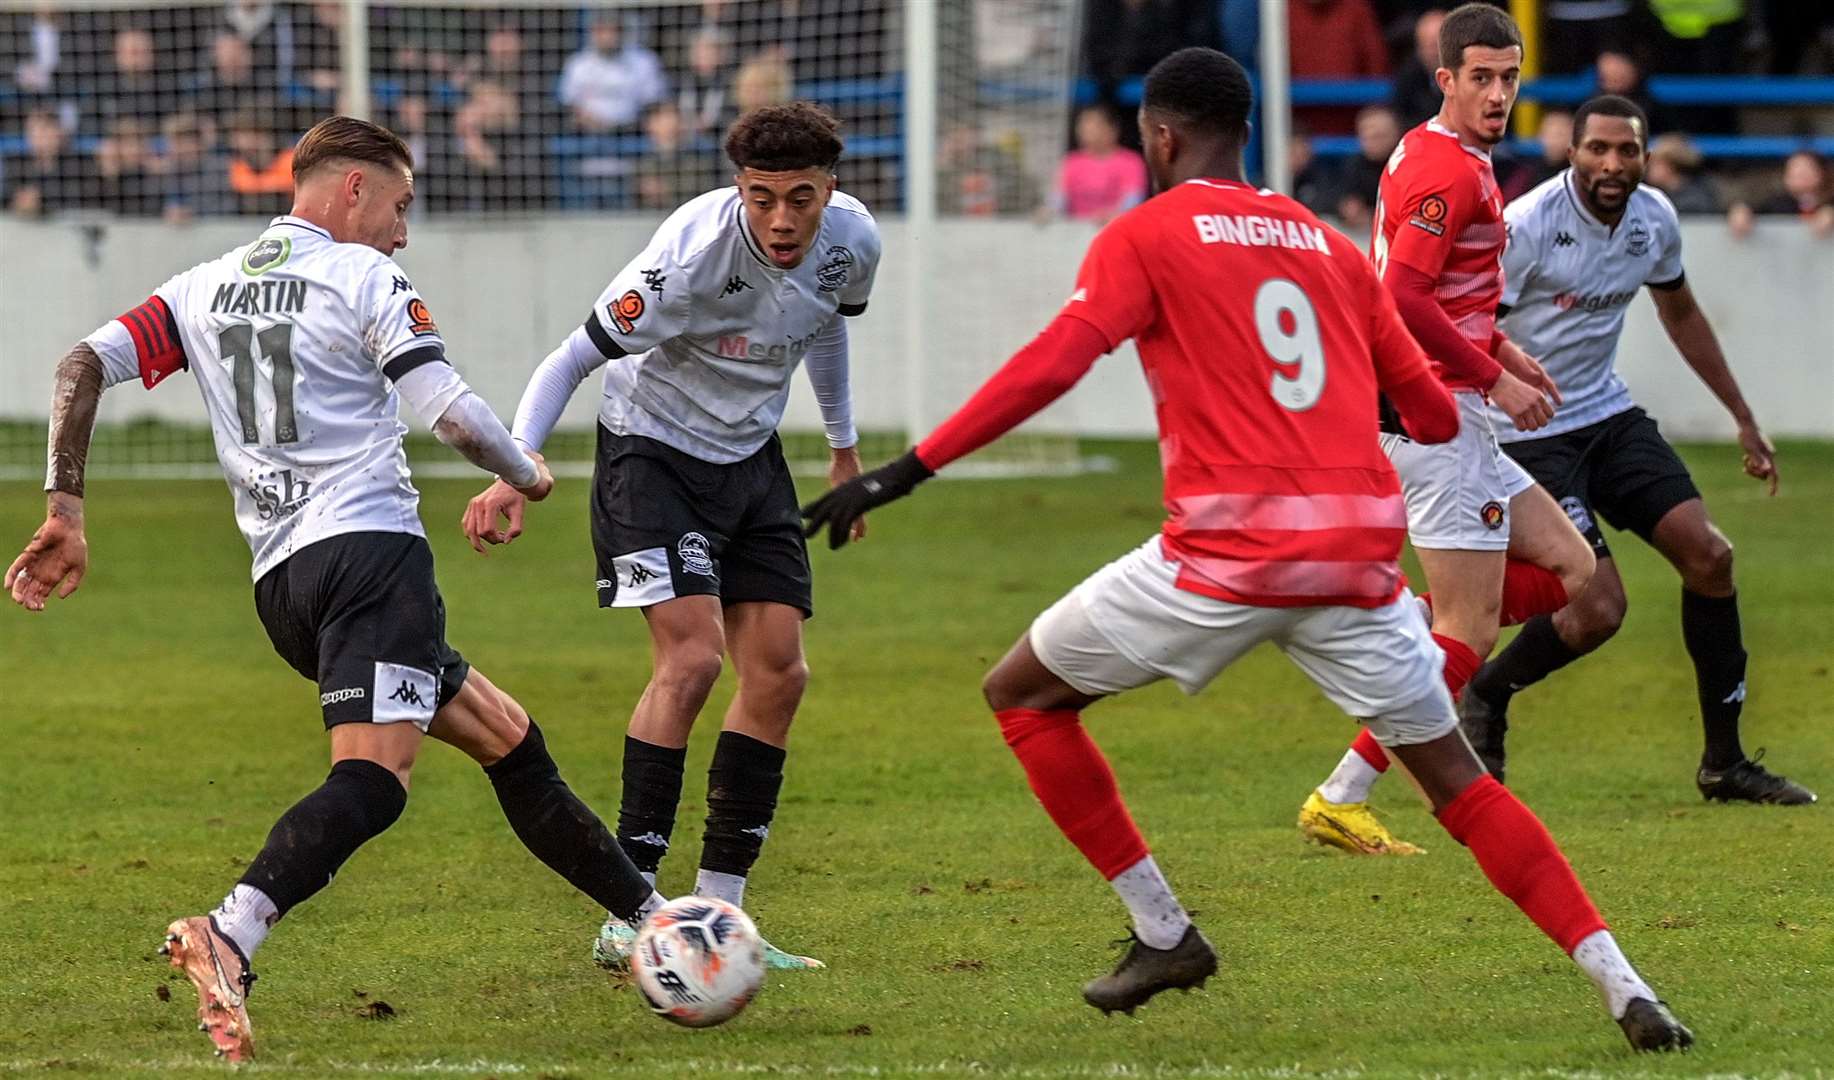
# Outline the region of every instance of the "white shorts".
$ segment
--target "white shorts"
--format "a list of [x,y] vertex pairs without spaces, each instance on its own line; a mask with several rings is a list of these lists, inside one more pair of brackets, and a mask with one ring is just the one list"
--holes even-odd
[[1509,541],[1509,500],[1536,483],[1520,465],[1500,451],[1482,393],[1459,389],[1452,393],[1460,413],[1460,429],[1455,439],[1443,444],[1420,444],[1400,435],[1384,432],[1380,444],[1398,472],[1405,498],[1409,538],[1415,548],[1482,551],[1507,549]]
[[1455,710],[1443,681],[1444,654],[1433,640],[1411,592],[1378,609],[1332,606],[1274,608],[1236,604],[1177,588],[1178,563],[1166,558],[1158,535],[1092,575],[1035,620],[1029,632],[1030,645],[1044,666],[1079,692],[1094,696],[1113,694],[1169,678],[1188,694],[1198,693],[1233,661],[1263,641],[1272,641],[1345,713],[1367,721],[1383,743],[1414,744],[1445,735],[1457,726]]

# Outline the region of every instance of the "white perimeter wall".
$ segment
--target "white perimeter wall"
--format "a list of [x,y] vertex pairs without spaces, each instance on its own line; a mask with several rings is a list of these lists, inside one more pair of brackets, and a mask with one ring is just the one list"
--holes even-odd
[[[644,244],[655,220],[636,217],[552,217],[538,219],[417,225],[399,261],[427,299],[460,369],[502,414],[512,413],[529,370],[583,317],[610,274]],[[0,217],[0,419],[43,418],[54,364],[70,345],[105,319],[140,301],[167,276],[252,238],[263,223],[225,220],[175,228],[158,223],[29,223]],[[1722,339],[1761,421],[1772,434],[1834,437],[1834,242],[1818,241],[1790,223],[1764,224],[1749,240],[1735,241],[1717,221],[1686,225],[1687,274]],[[1092,230],[1081,226],[1001,222],[944,222],[930,249],[923,416],[932,425],[1049,320],[1066,294]],[[870,312],[852,321],[856,412],[862,428],[901,430],[909,411],[904,307],[915,301],[899,254],[908,244],[901,221],[884,221],[885,257]],[[1724,412],[1675,355],[1645,298],[1634,303],[1619,363],[1638,400],[1676,437],[1724,438],[1733,432]],[[1037,422],[1046,427],[1104,436],[1152,436],[1153,420],[1148,395],[1130,352],[1105,359],[1076,391]],[[152,393],[122,387],[103,401],[104,420],[149,416],[202,421],[197,395],[177,381]],[[816,429],[819,415],[805,386],[794,395],[788,426]],[[589,425],[598,394],[596,377],[577,396],[566,423]]]

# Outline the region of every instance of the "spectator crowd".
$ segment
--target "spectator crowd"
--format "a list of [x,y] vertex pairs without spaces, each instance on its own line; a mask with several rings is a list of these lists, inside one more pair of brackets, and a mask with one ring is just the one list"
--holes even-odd
[[[666,210],[721,181],[720,132],[745,108],[810,95],[841,114],[851,144],[842,183],[877,207],[896,208],[901,198],[902,0],[668,0],[618,5],[451,5],[370,3],[367,66],[373,115],[402,134],[416,154],[422,203],[432,212],[592,209]],[[183,220],[200,215],[278,213],[290,197],[291,147],[299,132],[340,105],[345,5],[339,0],[200,0],[135,7],[49,0],[0,9],[0,210],[27,216],[82,209]],[[1060,142],[990,120],[981,85],[1028,88],[999,74],[1019,68],[1072,5],[1066,0],[933,0],[943,14],[943,107],[937,157],[938,201],[944,214],[1058,216],[1101,224],[1149,194],[1133,118],[1139,79],[1160,57],[1188,44],[1210,44],[1256,66],[1259,0],[1082,0],[1076,105]],[[1797,215],[1834,234],[1834,181],[1813,152],[1745,167],[1707,158],[1691,136],[1737,132],[1798,135],[1834,129],[1827,111],[1673,107],[1650,94],[1645,74],[1834,72],[1834,3],[1764,0],[1544,0],[1539,64],[1545,74],[1589,73],[1594,89],[1633,97],[1651,114],[1649,179],[1687,213],[1724,213],[1741,232],[1760,214]],[[1290,68],[1295,79],[1372,80],[1390,87],[1380,102],[1297,108],[1289,159],[1299,199],[1358,233],[1370,225],[1381,168],[1405,131],[1438,111],[1437,28],[1452,0],[1289,0]],[[1496,169],[1507,196],[1517,195],[1564,168],[1571,112],[1539,108],[1534,151],[1499,151]],[[1354,153],[1316,154],[1315,139],[1353,135]]]
[[[401,133],[416,154],[422,201],[434,211],[542,210],[562,207],[667,209],[716,183],[722,172],[718,142],[725,126],[744,108],[788,99],[801,88],[834,89],[833,107],[854,137],[897,130],[897,101],[871,84],[899,65],[889,20],[897,0],[679,0],[629,7],[370,5],[368,73],[372,115]],[[211,0],[134,9],[61,0],[26,9],[0,9],[0,207],[20,215],[87,209],[181,220],[199,214],[276,213],[289,203],[291,146],[303,129],[340,106],[345,6],[340,0]],[[866,197],[896,187],[894,170],[867,160],[847,179]]]

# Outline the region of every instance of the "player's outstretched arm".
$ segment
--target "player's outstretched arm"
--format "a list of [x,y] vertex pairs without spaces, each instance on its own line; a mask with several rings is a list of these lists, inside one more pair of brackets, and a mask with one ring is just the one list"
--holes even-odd
[[42,611],[53,590],[61,598],[68,598],[79,587],[87,569],[87,548],[83,515],[86,463],[100,398],[106,384],[105,368],[95,350],[86,342],[74,346],[59,363],[55,375],[48,444],[46,520],[5,574],[4,586],[13,601],[32,611]]
[[1762,432],[1729,366],[1715,332],[1684,278],[1670,287],[1652,286],[1650,291],[1663,326],[1685,361],[1724,405],[1737,423],[1739,441],[1744,452],[1744,469],[1754,478],[1768,481],[1769,494],[1776,495],[1779,483],[1774,446]]
[[987,445],[1050,404],[1074,386],[1100,356],[1112,347],[1104,334],[1089,323],[1070,315],[1060,315],[1034,340],[1013,357],[980,388],[972,398],[916,448],[895,461],[842,484],[803,508],[806,535],[813,537],[826,526],[832,550],[845,546],[852,526],[869,511],[903,497],[945,465]]

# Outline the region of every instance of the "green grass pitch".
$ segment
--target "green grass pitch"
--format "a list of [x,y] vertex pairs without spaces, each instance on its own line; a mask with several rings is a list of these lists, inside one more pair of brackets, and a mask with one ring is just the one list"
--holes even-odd
[[[400,824],[355,855],[332,887],[289,916],[256,959],[257,1075],[681,1076],[750,1073],[813,1076],[1834,1076],[1834,810],[1706,806],[1690,784],[1700,738],[1672,571],[1631,537],[1613,534],[1633,606],[1619,640],[1518,701],[1510,776],[1574,861],[1631,956],[1697,1032],[1701,1045],[1684,1059],[1635,1058],[1579,973],[1503,899],[1397,781],[1377,793],[1394,828],[1431,852],[1415,861],[1356,860],[1304,846],[1292,824],[1299,802],[1339,756],[1353,728],[1275,652],[1260,649],[1193,701],[1164,686],[1097,707],[1087,715],[1163,865],[1220,950],[1224,971],[1204,992],[1160,998],[1131,1019],[1101,1017],[1078,999],[1079,983],[1112,963],[1125,912],[1036,806],[977,694],[980,676],[1041,608],[1157,525],[1158,475],[1150,446],[1114,444],[1119,472],[1073,479],[939,482],[876,516],[864,546],[815,556],[820,613],[807,629],[814,677],[794,736],[783,805],[748,901],[773,941],[826,958],[829,972],[771,979],[751,1011],[723,1029],[688,1033],[653,1018],[587,961],[598,912],[519,848],[473,764],[430,743]],[[220,482],[96,482],[89,498],[93,571],[81,594],[40,617],[0,610],[0,956],[0,1072],[209,1076],[221,1072],[193,1027],[191,991],[153,953],[167,920],[211,907],[254,853],[275,816],[325,773],[325,743],[312,690],[273,655],[252,610],[247,557]],[[483,560],[464,549],[455,522],[475,483],[427,482],[424,498],[454,643],[540,720],[568,779],[604,815],[616,813],[621,730],[649,668],[640,618],[594,607],[582,481],[572,480],[534,513],[527,537]],[[1686,450],[1716,517],[1736,543],[1751,673],[1746,746],[1833,799],[1834,444],[1789,444],[1782,449],[1783,494],[1767,500],[1725,447]],[[696,734],[667,891],[687,888],[698,851],[703,771],[729,679]],[[40,519],[35,484],[0,484],[0,533],[10,558]],[[375,1001],[392,1006],[392,1021],[362,1016]]]

